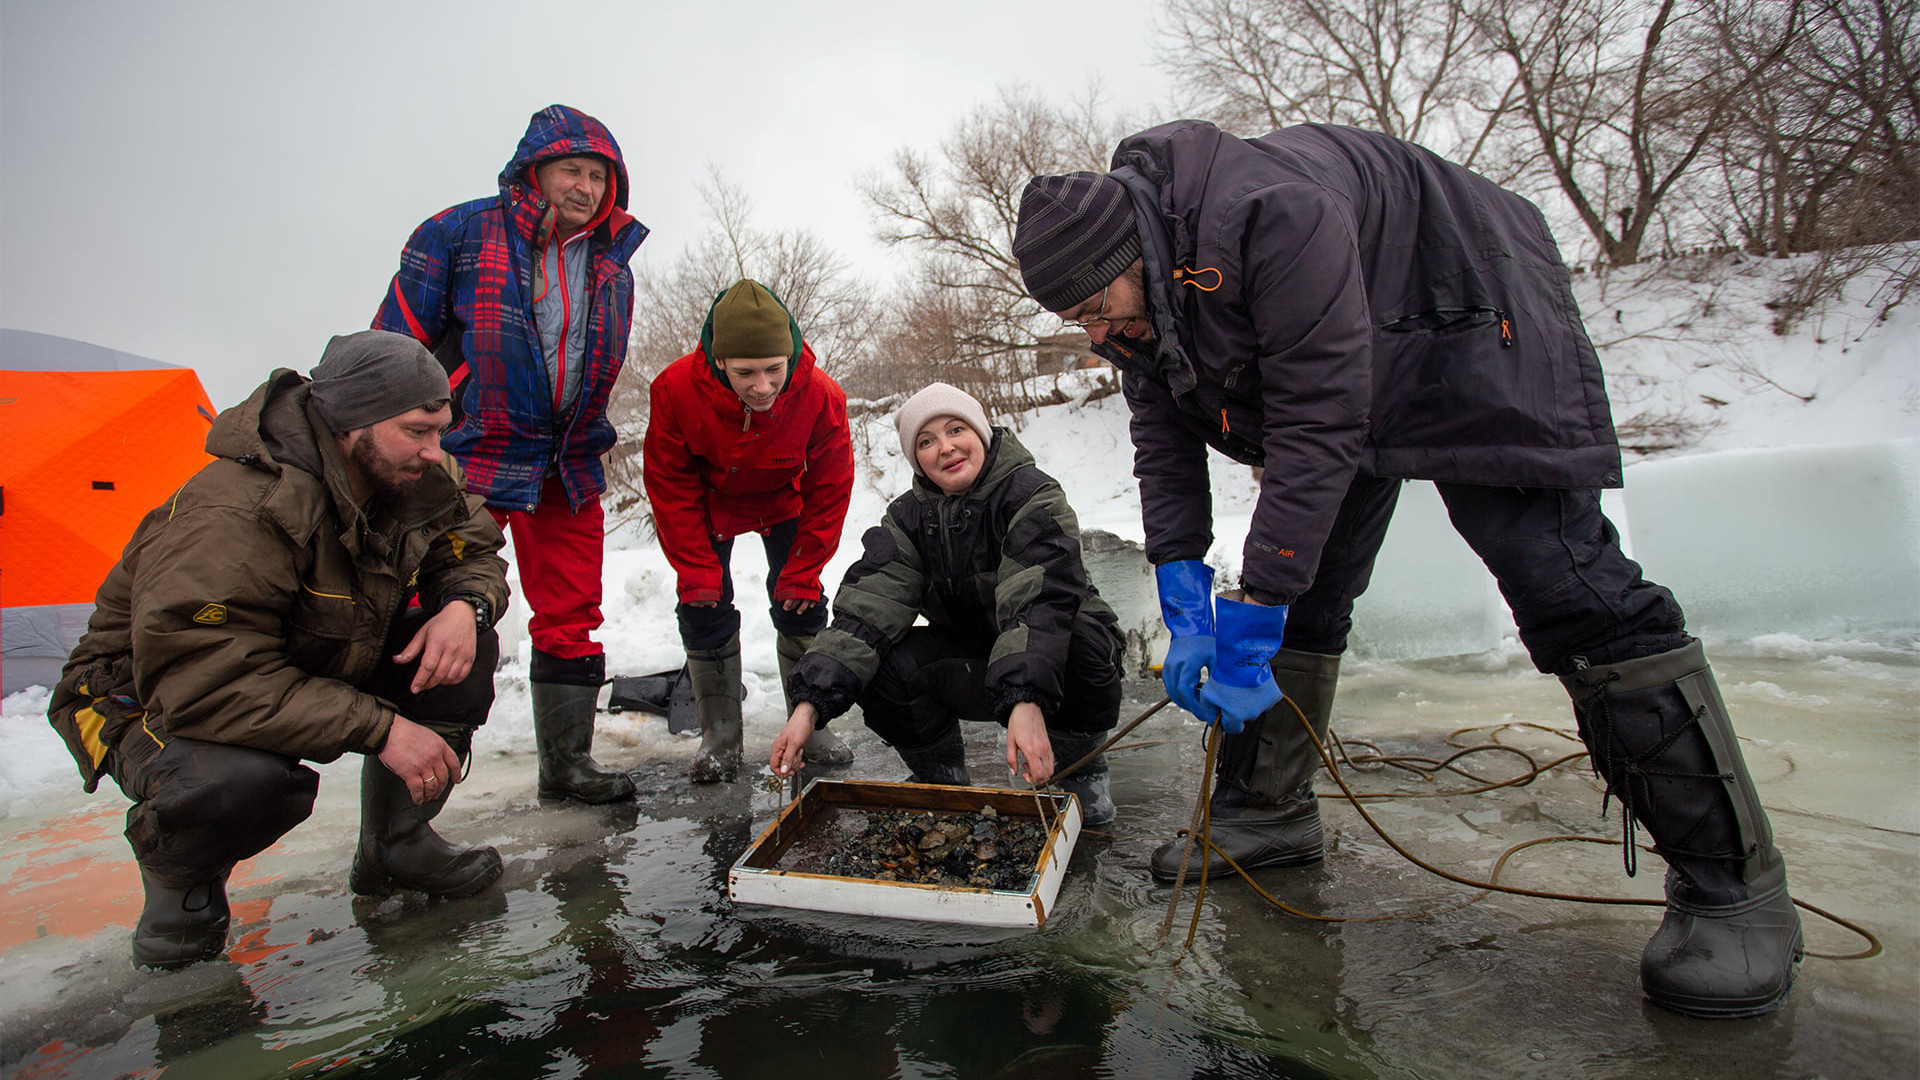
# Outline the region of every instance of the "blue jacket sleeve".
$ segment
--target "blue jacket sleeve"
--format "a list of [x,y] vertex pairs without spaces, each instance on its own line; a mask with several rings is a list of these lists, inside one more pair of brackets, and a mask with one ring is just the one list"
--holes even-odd
[[432,350],[438,346],[453,319],[453,274],[457,251],[456,234],[464,216],[456,207],[427,220],[417,228],[402,251],[398,270],[391,280],[372,324],[372,328],[410,335]]

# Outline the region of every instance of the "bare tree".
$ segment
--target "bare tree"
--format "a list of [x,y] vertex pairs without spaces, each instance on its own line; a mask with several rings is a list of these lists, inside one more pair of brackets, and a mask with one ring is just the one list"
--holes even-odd
[[[1786,0],[1784,17],[1743,70],[1726,63],[1713,0],[1525,0],[1488,0],[1476,18],[1483,35],[1511,64],[1518,82],[1518,112],[1535,138],[1543,165],[1609,265],[1638,262],[1676,187],[1699,163],[1741,94],[1778,62],[1800,29],[1799,0]],[[1686,230],[1668,222],[1663,227],[1670,238]]]
[[882,243],[907,249],[914,260],[910,281],[884,333],[888,369],[868,389],[876,394],[911,389],[930,374],[984,393],[981,400],[995,413],[1032,404],[1017,399],[1016,381],[1032,372],[1032,351],[1042,335],[1059,329],[1025,293],[1011,249],[1021,194],[1032,176],[1083,170],[1106,171],[1113,146],[1133,128],[1125,118],[1104,116],[1096,86],[1079,102],[1061,109],[1022,87],[1007,87],[994,104],[981,107],[957,125],[933,156],[907,148],[896,153],[892,175],[862,182]]
[[753,225],[750,199],[713,167],[699,189],[713,225],[662,272],[644,265],[636,270],[635,310],[626,363],[608,405],[621,440],[607,457],[608,511],[620,520],[639,520],[647,514],[642,475],[641,442],[645,432],[650,381],[671,362],[696,347],[709,310],[719,294],[744,276],[760,282],[781,298],[801,328],[822,369],[837,377],[870,364],[882,313],[872,286],[854,274],[845,259],[808,229],[766,231]]
[[[1806,0],[1803,28],[1767,78],[1752,78],[1731,113],[1718,147],[1723,187],[1719,193],[1735,231],[1724,239],[1758,255],[1820,254],[1799,264],[1787,289],[1775,301],[1775,329],[1782,333],[1835,297],[1859,272],[1876,267],[1888,276],[1882,311],[1909,296],[1920,283],[1920,229],[1920,40],[1916,39],[1917,0]],[[1720,23],[1728,61],[1746,71],[1773,35],[1787,5],[1783,0],[1729,3]]]
[[1515,80],[1490,76],[1491,49],[1479,35],[1463,0],[1168,0],[1160,61],[1191,99],[1192,108],[1229,129],[1253,135],[1290,124],[1313,121],[1361,126],[1424,144],[1461,163],[1499,174],[1501,163],[1480,161],[1514,100]]
[[[1752,78],[1730,114],[1722,143],[1728,205],[1739,224],[1741,245],[1757,254],[1783,255],[1915,236],[1915,215],[1920,213],[1920,99],[1915,0],[1805,0],[1803,32],[1793,40],[1768,78]],[[1791,5],[1782,0],[1729,0],[1720,22],[1728,62],[1751,71]]]

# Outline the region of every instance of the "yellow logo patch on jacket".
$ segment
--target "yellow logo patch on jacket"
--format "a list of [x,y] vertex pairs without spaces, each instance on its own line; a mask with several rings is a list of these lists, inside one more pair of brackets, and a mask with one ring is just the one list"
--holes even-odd
[[205,625],[223,625],[227,620],[227,608],[224,604],[211,603],[206,605],[191,618],[193,622]]

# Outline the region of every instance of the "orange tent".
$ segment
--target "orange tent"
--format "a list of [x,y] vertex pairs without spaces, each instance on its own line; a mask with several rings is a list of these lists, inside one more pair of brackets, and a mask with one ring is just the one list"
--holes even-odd
[[94,594],[142,517],[209,461],[204,444],[214,411],[194,371],[41,334],[0,330],[0,613],[5,619],[0,645],[0,691],[52,682],[91,610]]

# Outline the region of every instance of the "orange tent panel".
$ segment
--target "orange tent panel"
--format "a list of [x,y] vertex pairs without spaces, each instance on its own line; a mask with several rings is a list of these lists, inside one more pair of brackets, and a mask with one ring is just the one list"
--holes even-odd
[[58,371],[0,370],[0,526],[0,606],[89,603],[141,519],[211,459],[203,447],[215,411],[191,368],[152,370]]

